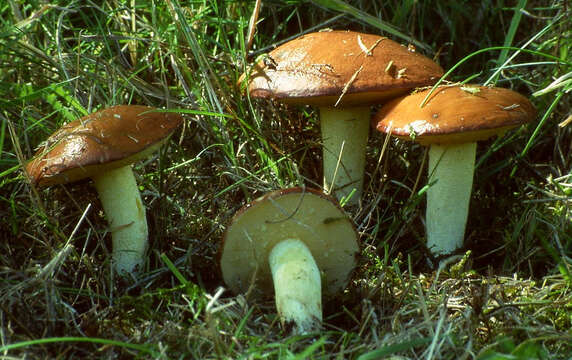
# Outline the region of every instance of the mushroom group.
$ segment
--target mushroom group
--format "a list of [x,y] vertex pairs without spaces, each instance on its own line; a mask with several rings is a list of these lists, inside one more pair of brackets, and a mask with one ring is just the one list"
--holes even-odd
[[356,256],[358,252],[358,235],[353,224],[334,199],[318,191],[304,188],[290,188],[269,193],[245,206],[235,214],[224,235],[220,263],[224,282],[236,293],[245,293],[252,287],[257,295],[266,296],[274,293],[277,310],[282,323],[287,328],[291,327],[293,332],[299,334],[307,333],[320,328],[322,321],[322,296],[327,297],[337,293],[345,287],[356,264]]
[[301,36],[276,48],[257,64],[248,76],[248,91],[252,98],[273,98],[289,104],[318,106],[319,111],[323,149],[323,190],[352,205],[356,205],[362,197],[365,157],[370,121],[370,105],[386,101],[418,87],[434,84],[443,73],[442,68],[431,60],[419,54],[411,47],[405,47],[385,37],[349,31],[322,31]]
[[[430,95],[431,89],[395,99],[384,105],[373,118],[373,125],[381,132],[390,133],[398,138],[415,141],[423,145],[429,146],[429,183],[432,184],[427,191],[426,227],[427,233],[427,247],[435,255],[448,255],[461,247],[463,243],[474,171],[477,141],[484,140],[532,120],[537,113],[529,100],[516,92],[502,88],[473,85],[438,86]],[[426,104],[422,105],[427,96]]]
[[[296,334],[310,333],[323,327],[322,301],[345,289],[357,262],[359,235],[352,221],[341,207],[345,204],[358,205],[362,197],[368,135],[371,124],[381,132],[429,146],[429,163],[426,217],[427,247],[437,257],[449,255],[463,246],[476,158],[476,143],[532,120],[537,112],[527,98],[511,90],[477,85],[452,85],[421,89],[433,85],[443,74],[443,69],[430,59],[383,36],[347,31],[327,31],[305,34],[274,49],[242,76],[251,98],[275,99],[288,104],[318,106],[323,152],[323,191],[298,187],[271,192],[244,206],[234,215],[224,234],[220,252],[220,264],[223,280],[234,293],[247,293],[255,297],[273,297],[282,326]],[[99,195],[112,237],[112,263],[114,271],[122,277],[135,277],[144,267],[148,243],[148,229],[145,210],[131,164],[150,155],[166,142],[183,121],[181,115],[145,106],[120,105],[101,110],[64,125],[43,143],[24,169],[33,186],[45,187],[91,178]],[[371,117],[372,104],[381,104],[379,111]]]
[[112,258],[115,271],[121,276],[134,275],[143,268],[148,239],[148,231],[145,210],[135,178],[131,168],[132,163],[147,157],[159,148],[182,122],[182,117],[174,113],[163,112],[147,106],[127,105],[119,105],[96,112],[64,125],[47,139],[40,147],[34,157],[25,167],[33,185],[42,187],[72,182],[86,178],[92,178],[96,188],[109,224],[109,228],[112,235]]

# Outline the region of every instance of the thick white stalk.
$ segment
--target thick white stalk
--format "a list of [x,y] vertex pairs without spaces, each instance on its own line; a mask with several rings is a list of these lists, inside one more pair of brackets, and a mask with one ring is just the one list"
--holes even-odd
[[363,187],[363,181],[365,166],[365,158],[370,122],[370,107],[357,107],[342,109],[338,109],[327,107],[320,107],[320,114],[321,132],[323,144],[323,158],[324,188],[325,192],[334,194],[338,200],[348,196],[351,192],[356,190],[347,204],[356,206],[361,198]]
[[269,263],[272,274],[275,293],[275,298],[277,310],[282,322],[286,324],[294,323],[294,333],[301,334],[310,332],[319,328],[322,321],[321,282],[319,269],[309,249],[302,241],[295,239],[287,239],[274,246],[269,255]]
[[463,246],[465,230],[472,187],[476,152],[476,142],[462,144],[448,145],[431,145],[429,152],[429,183],[436,181],[427,191],[427,209],[426,213],[427,241],[427,246],[434,255],[446,255]]
[[148,231],[145,211],[137,184],[130,165],[106,172],[93,178],[101,202],[112,234],[112,258],[115,271],[121,276],[133,275],[142,270],[148,241]]

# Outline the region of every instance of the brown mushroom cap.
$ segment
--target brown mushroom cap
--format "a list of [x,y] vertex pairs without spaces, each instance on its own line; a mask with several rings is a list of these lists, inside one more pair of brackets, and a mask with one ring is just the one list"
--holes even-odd
[[356,256],[359,250],[358,243],[358,235],[353,224],[334,199],[317,190],[293,188],[270,193],[246,205],[236,213],[225,233],[220,262],[222,273],[225,282],[234,293],[246,292],[251,284],[254,274],[256,274],[256,286],[265,294],[273,294],[273,284],[268,259],[270,252],[278,242],[293,238],[303,241],[309,249],[323,276],[322,289],[324,294],[332,294],[341,290],[347,283],[356,264]]
[[347,89],[339,105],[367,105],[397,96],[413,88],[434,84],[443,73],[442,68],[431,60],[385,37],[349,31],[325,31],[305,35],[284,44],[272,51],[256,65],[250,77],[249,90],[251,96],[259,98],[276,98],[288,103],[333,106],[347,86]]
[[133,105],[119,105],[96,112],[64,125],[47,139],[37,152],[35,156],[27,165],[26,169],[33,183],[39,186],[46,186],[79,180],[107,170],[118,168],[129,164],[146,157],[163,144],[177,127],[182,123],[182,116],[174,113],[158,112],[152,107]]
[[445,86],[437,88],[431,95],[424,107],[419,107],[430,91],[430,89],[392,100],[383,106],[373,117],[373,124],[379,131],[387,133],[391,130],[391,134],[397,137],[409,140],[413,140],[424,145],[435,143],[443,144],[473,142],[486,139],[529,121],[535,117],[536,111],[528,99],[520,94],[508,89],[474,85],[464,85],[460,86]]

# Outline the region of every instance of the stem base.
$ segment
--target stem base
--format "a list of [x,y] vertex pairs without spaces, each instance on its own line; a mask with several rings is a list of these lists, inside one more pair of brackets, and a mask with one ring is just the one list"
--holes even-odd
[[112,260],[115,271],[121,276],[129,274],[135,274],[143,268],[144,258],[147,249],[148,235],[148,230],[145,211],[137,184],[130,165],[128,165],[104,173],[93,178],[101,202],[107,218],[112,236]]
[[272,274],[275,292],[275,297],[277,310],[283,324],[293,323],[295,327],[293,332],[299,334],[310,332],[320,327],[322,320],[321,285],[320,273],[317,265],[309,249],[302,241],[295,239],[287,239],[274,246],[269,255],[269,263]]

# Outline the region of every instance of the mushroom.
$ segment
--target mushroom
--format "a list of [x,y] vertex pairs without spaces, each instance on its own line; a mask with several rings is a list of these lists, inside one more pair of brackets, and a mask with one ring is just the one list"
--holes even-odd
[[365,164],[365,155],[370,119],[370,105],[401,95],[416,87],[434,84],[443,73],[442,68],[431,60],[415,52],[413,47],[405,47],[385,37],[349,31],[324,31],[304,35],[280,46],[265,56],[254,68],[248,79],[250,96],[256,98],[274,98],[290,104],[319,106],[319,110],[323,145],[323,185],[326,193],[334,193],[338,199],[349,198],[348,204],[357,205],[361,197]]
[[386,104],[374,115],[373,123],[379,131],[391,134],[402,139],[412,140],[424,145],[429,145],[429,166],[428,170],[430,187],[427,192],[426,226],[427,236],[427,246],[434,255],[447,255],[462,247],[467,219],[476,155],[476,142],[497,135],[501,135],[508,130],[532,120],[535,116],[536,112],[529,100],[516,92],[507,89],[474,85],[440,86],[430,95],[426,104],[420,107],[430,90],[420,91],[414,94],[395,99]]
[[302,334],[320,328],[322,320],[322,292],[326,298],[342,290],[347,283],[356,264],[356,256],[358,252],[358,235],[352,222],[338,206],[334,199],[316,190],[301,188],[293,188],[272,192],[246,205],[236,213],[225,233],[220,262],[223,277],[225,282],[234,293],[247,292],[254,283],[257,296],[271,293],[273,287],[277,311],[284,327],[292,326],[293,333]]
[[178,114],[162,112],[150,107],[133,105],[119,105],[96,112],[64,125],[47,139],[40,147],[33,159],[25,167],[33,185],[42,187],[71,182],[89,177],[93,180],[107,218],[112,236],[112,253],[114,268],[120,276],[133,275],[142,268],[147,247],[148,230],[144,207],[130,164],[147,157],[162,145],[182,122],[182,117]]

